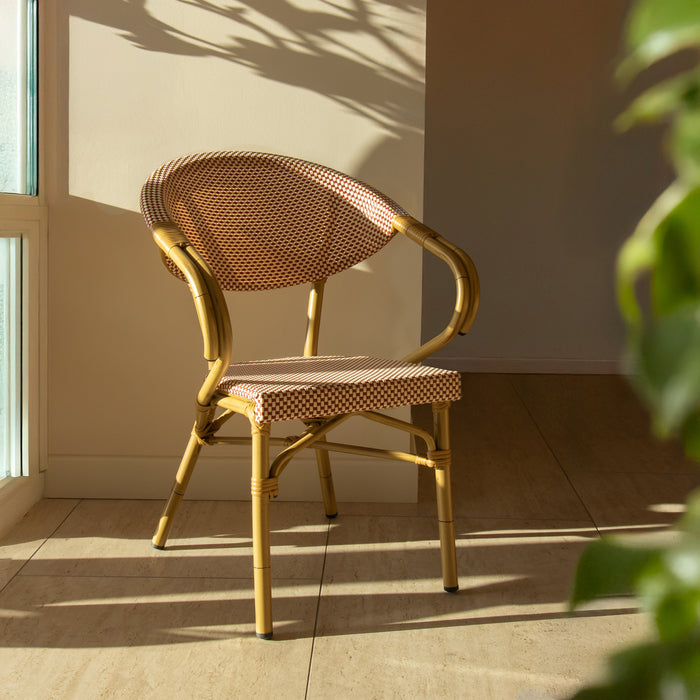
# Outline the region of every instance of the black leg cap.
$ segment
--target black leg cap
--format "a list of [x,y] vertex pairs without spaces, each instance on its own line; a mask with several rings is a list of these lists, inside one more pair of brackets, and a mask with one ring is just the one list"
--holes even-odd
[[152,547],[155,549],[162,551],[165,550],[165,546],[162,546],[156,545],[152,543]]
[[273,635],[272,633],[267,633],[259,634],[261,633],[256,633],[256,635],[259,639],[268,640],[272,639]]
[[330,520],[337,518],[338,512],[337,512],[333,514],[326,514],[326,517]]
[[458,592],[459,588],[459,586],[456,586],[452,587],[444,587],[444,590],[449,593],[454,593]]

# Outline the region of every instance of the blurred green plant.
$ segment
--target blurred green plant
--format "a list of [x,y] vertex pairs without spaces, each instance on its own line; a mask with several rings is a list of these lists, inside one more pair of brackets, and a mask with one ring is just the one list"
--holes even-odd
[[688,700],[700,698],[700,626],[698,618],[700,607],[700,495],[692,495],[684,516],[676,527],[662,537],[620,536],[604,538],[590,545],[584,552],[580,561],[572,597],[573,606],[599,597],[635,593],[645,609],[651,611],[656,633],[655,638],[617,653],[610,658],[608,679],[602,685],[586,688],[575,695],[575,700]]
[[[700,59],[700,0],[633,0],[628,14],[624,38],[625,54],[617,73],[621,81],[629,82],[647,69],[680,53],[686,53],[689,67],[645,90],[617,120],[621,130],[641,123],[660,122],[668,124],[668,152],[676,173],[675,179],[653,203],[619,253],[617,273],[618,302],[627,326],[627,364],[638,392],[650,409],[655,433],[662,438],[680,436],[690,457],[700,461]],[[687,700],[700,698],[700,492],[690,495],[685,514],[676,527],[662,538],[608,537],[587,547],[579,564],[572,596],[572,608],[600,597],[634,593],[654,620],[655,636],[646,642],[611,656],[608,678],[603,684],[581,690],[575,700]]]

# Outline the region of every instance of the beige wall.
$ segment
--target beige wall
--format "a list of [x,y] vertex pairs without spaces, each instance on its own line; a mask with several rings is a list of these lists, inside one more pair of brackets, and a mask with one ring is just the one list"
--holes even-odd
[[[51,496],[165,496],[191,423],[194,392],[203,374],[200,340],[186,288],[165,272],[137,210],[139,189],[147,174],[165,160],[190,152],[214,149],[247,149],[286,153],[330,165],[371,182],[418,215],[422,214],[425,1],[398,3],[383,0],[271,2],[232,0],[228,3],[101,0],[66,0],[42,5],[44,26],[52,33],[44,60],[47,189],[49,210],[49,463],[47,493]],[[327,322],[321,335],[321,352],[346,351],[402,355],[420,341],[420,250],[405,241],[397,241],[392,250],[345,274],[328,289]],[[239,358],[300,353],[307,305],[302,294],[257,294],[231,300]],[[193,480],[192,494],[201,497],[245,497],[249,478],[245,456],[218,452]],[[356,471],[353,461],[339,459],[339,497],[372,499],[367,469]],[[304,463],[283,485],[283,497],[314,498],[319,494],[311,463]],[[393,479],[394,469],[381,467],[387,478],[381,501],[397,481],[405,486],[392,497],[409,501],[415,494],[415,479]],[[231,461],[244,468],[234,477],[227,466]],[[377,432],[378,445],[389,439]]]
[[[612,79],[626,3],[622,0],[506,0],[496,3],[469,1],[457,3],[433,2],[429,4],[427,32],[426,151],[425,221],[473,255],[482,279],[482,306],[472,332],[440,351],[441,363],[455,368],[488,371],[616,371],[623,335],[614,302],[614,260],[618,247],[666,181],[657,131],[640,129],[622,136],[613,132],[612,121],[628,100]],[[426,259],[423,302],[424,336],[434,333],[453,291],[441,270]]]

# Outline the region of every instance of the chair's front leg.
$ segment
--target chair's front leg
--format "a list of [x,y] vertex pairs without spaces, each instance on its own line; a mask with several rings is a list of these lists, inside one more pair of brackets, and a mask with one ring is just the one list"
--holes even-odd
[[269,450],[270,428],[269,424],[259,425],[251,421],[252,447],[252,477],[251,482],[254,576],[256,635],[260,638],[269,640],[272,636],[271,589],[270,527],[269,516],[269,503],[271,495],[276,493],[277,479],[269,479]]
[[449,436],[449,412],[450,404],[446,402],[433,404],[434,431],[438,453],[442,453],[439,466],[435,470],[436,490],[443,579],[444,590],[448,592],[455,592],[459,590],[456,557],[455,534],[451,488],[451,460],[449,456],[450,447]]

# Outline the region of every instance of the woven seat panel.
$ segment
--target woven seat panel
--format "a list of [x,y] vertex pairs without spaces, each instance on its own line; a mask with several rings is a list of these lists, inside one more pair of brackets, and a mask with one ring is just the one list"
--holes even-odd
[[327,356],[323,357],[300,357],[232,364],[219,384],[219,390],[227,394],[246,398],[255,401],[255,419],[259,424],[301,418],[322,417],[345,413],[445,401],[455,401],[461,399],[461,381],[459,372],[402,362],[362,356],[358,357]]
[[[320,280],[357,264],[382,248],[393,236],[392,223],[395,215],[407,213],[390,199],[368,185],[326,167],[279,155],[244,152],[218,152],[191,155],[165,164],[151,175],[141,191],[141,209],[149,226],[168,221],[175,223],[209,264],[224,290],[252,290],[282,287]],[[180,272],[170,263],[171,272],[182,279]]]

